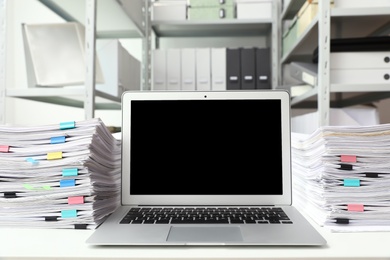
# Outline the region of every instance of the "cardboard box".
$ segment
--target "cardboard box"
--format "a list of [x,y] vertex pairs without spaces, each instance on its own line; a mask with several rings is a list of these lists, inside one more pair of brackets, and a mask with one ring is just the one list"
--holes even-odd
[[297,16],[295,16],[291,23],[290,27],[284,33],[282,37],[282,54],[284,55],[289,52],[294,44],[296,43],[297,39],[297,25],[296,20],[297,22]]
[[[305,31],[312,22],[315,17],[317,16],[318,12],[318,0],[306,0],[306,1],[300,9],[297,14],[298,18],[297,23],[297,33],[298,37]],[[335,5],[334,4],[332,0],[330,4],[330,8],[331,8]]]
[[182,21],[187,19],[187,6],[186,1],[157,1],[159,2],[154,2],[151,9],[151,20],[154,21],[170,21],[175,20]]
[[102,69],[105,80],[104,84],[97,84],[95,89],[116,97],[121,97],[122,93],[127,90],[141,90],[141,63],[126,50],[118,40],[98,40],[96,48],[97,52],[97,56],[101,62]]
[[272,17],[272,1],[268,0],[237,0],[236,3],[236,11],[237,13],[236,18],[239,19],[271,19]]
[[230,19],[234,19],[235,17],[234,5],[224,5],[223,7],[219,7],[219,6],[215,7],[211,6],[203,7],[194,7],[190,6],[188,9],[188,20],[211,20]]
[[189,2],[189,6],[192,7],[222,7],[228,5],[234,6],[236,0],[188,0]]

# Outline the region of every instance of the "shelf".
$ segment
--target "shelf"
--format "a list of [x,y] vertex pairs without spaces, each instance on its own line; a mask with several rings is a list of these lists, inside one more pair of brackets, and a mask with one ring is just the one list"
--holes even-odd
[[[390,98],[390,92],[389,91],[385,92],[349,92],[350,95],[346,96],[345,93],[334,93],[333,91],[334,97],[330,101],[329,108],[339,108],[352,106],[364,104],[368,104],[379,101],[385,99]],[[291,108],[310,109],[315,109],[318,107],[317,96],[317,89],[312,91],[308,91],[311,93],[306,93],[298,97],[292,98],[291,103]]]
[[[36,101],[67,106],[82,108],[84,108],[85,87],[63,87],[61,88],[10,88],[6,89],[6,96],[10,97],[19,98]],[[120,104],[121,100],[119,97],[111,96],[100,91],[95,91],[95,96],[96,100],[95,105],[95,109],[120,110],[121,108]]]
[[[389,18],[390,8],[345,8],[341,9],[337,8],[333,8],[331,11],[331,32],[332,38],[363,37],[369,35],[379,35],[385,33],[390,30],[390,20]],[[286,63],[295,60],[299,60],[306,59],[313,54],[313,52],[318,45],[318,16],[316,16],[307,27],[305,31],[300,35],[288,53],[284,54],[281,60],[282,63]],[[379,28],[373,30],[372,28]]]
[[387,17],[387,19],[390,23],[389,19],[390,7],[372,7],[370,8],[332,8],[331,10],[331,14],[332,18],[335,17],[346,17],[344,18],[355,16],[363,17],[366,16],[383,16]]
[[[145,33],[143,28],[139,25],[141,21],[133,21],[129,15],[122,6],[118,0],[97,0],[96,27],[96,38],[138,38],[143,37]],[[43,4],[66,21],[78,22],[85,25],[86,15],[86,10],[85,1],[75,0],[38,0]],[[113,19],[113,14],[115,14],[115,19]],[[132,2],[136,3],[136,1],[132,0]],[[137,0],[138,4],[139,0]]]
[[290,1],[286,7],[283,10],[281,17],[281,19],[287,20],[289,19],[293,19],[296,14],[297,14],[299,10],[306,1],[307,0],[290,0]]
[[[320,47],[318,55],[323,62],[318,68],[318,86],[300,96],[291,99],[291,104],[292,108],[307,108],[316,109],[320,114],[320,125],[325,125],[329,123],[329,107],[343,107],[361,104],[367,104],[390,97],[390,88],[388,84],[332,84],[329,68],[332,61],[330,55],[330,49],[328,45],[332,39],[353,38],[388,35],[390,31],[390,18],[389,20],[390,7],[346,8],[329,8],[330,0],[319,1],[318,13],[303,32],[283,55],[281,59],[281,67],[293,61],[311,62],[315,50]],[[282,14],[282,20],[291,20],[295,15],[305,1],[299,0],[292,0]],[[326,13],[328,9],[330,14]]]
[[281,60],[282,63],[286,63],[290,62],[294,60],[301,60],[300,56],[301,57],[311,56],[314,50],[318,45],[318,16],[316,16],[307,27],[304,32],[300,35],[292,46],[288,53],[284,54]]
[[152,27],[157,37],[216,37],[227,36],[231,37],[242,36],[252,36],[267,35],[271,33],[272,29],[272,20],[239,20],[235,19],[233,20],[201,21],[152,21]]

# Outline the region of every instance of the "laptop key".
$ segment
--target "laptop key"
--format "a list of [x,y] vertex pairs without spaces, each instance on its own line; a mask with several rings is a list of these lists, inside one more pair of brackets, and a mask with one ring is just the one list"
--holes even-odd
[[155,222],[155,220],[153,219],[146,219],[148,220],[144,220],[143,224],[154,224]]
[[157,222],[154,223],[159,224],[169,224],[170,219],[168,218],[161,218],[155,221]]

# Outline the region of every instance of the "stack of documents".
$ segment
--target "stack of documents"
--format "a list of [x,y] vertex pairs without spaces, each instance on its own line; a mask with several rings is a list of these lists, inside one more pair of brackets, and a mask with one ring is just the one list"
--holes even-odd
[[381,125],[361,126],[329,126],[321,127],[311,134],[304,134],[292,133],[292,163],[294,204],[314,220],[318,224],[329,228],[333,231],[343,232],[364,231],[390,231],[390,123]]
[[120,199],[120,184],[121,144],[120,140],[116,140],[99,118],[78,122],[67,122],[56,125],[35,126],[31,127],[0,126],[0,226],[14,227],[95,229],[111,213],[119,206]]

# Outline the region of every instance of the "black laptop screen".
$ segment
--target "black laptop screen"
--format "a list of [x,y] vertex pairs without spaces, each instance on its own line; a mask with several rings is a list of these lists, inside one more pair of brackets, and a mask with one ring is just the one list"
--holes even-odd
[[281,100],[172,100],[166,101],[131,101],[130,166],[130,190],[132,195],[272,195],[282,194],[282,177]]

